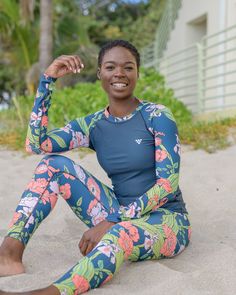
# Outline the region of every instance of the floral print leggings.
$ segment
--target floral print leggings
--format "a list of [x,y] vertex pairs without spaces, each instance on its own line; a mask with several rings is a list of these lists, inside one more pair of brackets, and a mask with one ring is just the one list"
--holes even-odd
[[[124,221],[114,224],[97,245],[88,255],[84,257],[64,275],[53,284],[64,295],[80,294],[92,288],[95,288],[109,281],[119,269],[124,260],[137,261],[141,260],[160,259],[166,257],[172,257],[180,253],[185,249],[189,242],[191,231],[188,215],[167,210],[159,207],[157,210],[141,217],[141,218]],[[28,185],[22,196],[19,204],[17,207],[8,231],[8,236],[19,239],[25,246],[39,225],[48,215],[55,205],[59,196],[63,197],[77,216],[87,225],[91,227],[99,223],[116,210],[120,206],[112,189],[101,182],[79,165],[76,164],[68,158],[60,155],[47,155],[42,159],[37,167],[33,178]]]

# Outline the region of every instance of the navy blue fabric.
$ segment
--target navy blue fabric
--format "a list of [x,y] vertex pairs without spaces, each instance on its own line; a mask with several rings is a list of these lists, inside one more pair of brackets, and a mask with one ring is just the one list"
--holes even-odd
[[[150,131],[147,128],[140,111],[137,111],[132,118],[124,121],[119,121],[115,122],[110,120],[104,116],[99,120],[91,131],[90,136],[91,145],[96,152],[98,161],[109,177],[112,181],[113,189],[120,205],[127,206],[155,185],[156,180],[155,169],[155,153],[154,138]],[[164,208],[182,213],[187,213],[180,189],[177,190],[175,200],[162,206]]]

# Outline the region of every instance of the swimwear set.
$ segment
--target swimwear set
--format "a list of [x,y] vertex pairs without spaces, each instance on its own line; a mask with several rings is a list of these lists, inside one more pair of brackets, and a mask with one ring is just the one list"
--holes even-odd
[[[30,119],[26,142],[26,148],[28,152],[39,154],[47,153],[37,166],[35,173],[25,190],[17,207],[8,231],[8,236],[19,240],[26,245],[38,226],[48,215],[55,205],[59,196],[62,196],[77,216],[90,228],[105,220],[111,221],[115,223],[107,232],[91,252],[85,256],[59,279],[52,284],[64,295],[80,294],[92,288],[96,288],[110,280],[120,268],[124,260],[134,261],[167,258],[175,256],[184,250],[189,243],[191,232],[191,226],[179,186],[180,146],[176,124],[172,114],[165,106],[142,100],[137,107],[131,114],[124,117],[115,117],[110,114],[107,107],[95,113],[71,121],[65,127],[47,131],[48,121],[48,112],[50,107],[52,92],[56,79],[42,74]],[[104,184],[82,167],[67,157],[56,154],[79,147],[87,147],[95,151],[98,161],[111,180],[113,189]]]

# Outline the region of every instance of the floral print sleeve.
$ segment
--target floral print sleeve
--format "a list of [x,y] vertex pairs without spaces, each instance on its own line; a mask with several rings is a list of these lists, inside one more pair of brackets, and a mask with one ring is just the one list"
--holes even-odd
[[59,128],[49,131],[47,130],[48,124],[48,113],[51,103],[51,96],[54,85],[55,80],[57,79],[47,76],[44,73],[41,77],[34,104],[32,112],[30,118],[26,140],[26,151],[31,153],[40,154],[58,152],[62,152],[81,146],[85,147],[89,147],[89,143],[88,128],[86,122],[86,117],[77,119],[70,122],[63,128]]
[[175,192],[177,191],[179,179],[180,153],[180,146],[177,127],[171,111],[167,108],[163,106],[153,104],[149,110],[148,118],[149,122],[149,131],[153,134],[155,142],[155,156],[156,178],[156,184],[133,202],[127,206],[120,206],[119,210],[115,212],[108,217],[108,221],[117,222],[138,218],[145,214],[155,210],[166,203],[175,199]]

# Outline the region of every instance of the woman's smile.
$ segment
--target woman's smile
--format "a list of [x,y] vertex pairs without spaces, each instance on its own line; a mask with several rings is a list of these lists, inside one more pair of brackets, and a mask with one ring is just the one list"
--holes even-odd
[[125,48],[121,47],[115,47],[106,52],[103,58],[100,70],[100,77],[103,89],[106,91],[110,100],[110,103],[117,101],[129,99],[133,97],[133,92],[135,88],[138,77],[138,71],[137,64],[135,58],[130,51]]

